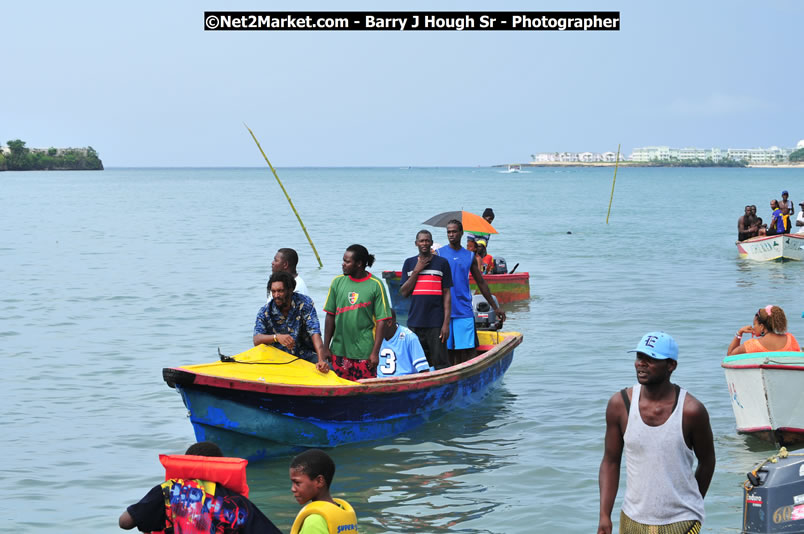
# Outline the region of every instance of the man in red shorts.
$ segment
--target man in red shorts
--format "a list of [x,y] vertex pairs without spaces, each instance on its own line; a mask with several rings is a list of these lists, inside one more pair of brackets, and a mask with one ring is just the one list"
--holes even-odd
[[344,254],[342,268],[343,275],[335,278],[331,285],[324,308],[326,313],[324,346],[331,349],[333,369],[338,376],[350,380],[376,377],[376,369],[379,362],[379,352],[384,334],[384,320],[391,317],[391,309],[383,283],[365,269],[373,265],[374,257],[361,245],[350,245]]

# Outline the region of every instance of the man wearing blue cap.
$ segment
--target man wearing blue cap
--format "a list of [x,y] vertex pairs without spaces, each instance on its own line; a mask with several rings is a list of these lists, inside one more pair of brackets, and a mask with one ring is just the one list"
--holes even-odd
[[[612,534],[611,514],[618,488],[622,452],[626,457],[626,491],[620,516],[620,533],[698,534],[704,517],[703,499],[711,481],[715,465],[715,454],[709,416],[703,404],[678,386],[670,382],[670,376],[677,366],[678,346],[671,336],[663,332],[650,332],[643,337],[635,349],[636,357],[635,365],[638,383],[615,394],[609,400],[606,412],[606,429],[604,455],[599,470],[600,510],[598,534]],[[693,462],[697,457],[698,465],[693,473]]]

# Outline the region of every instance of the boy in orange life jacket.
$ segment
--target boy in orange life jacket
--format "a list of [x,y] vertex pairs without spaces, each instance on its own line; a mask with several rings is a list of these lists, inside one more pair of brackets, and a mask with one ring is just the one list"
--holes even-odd
[[357,521],[355,513],[351,506],[344,500],[331,497],[330,487],[335,471],[335,465],[332,459],[324,452],[318,449],[310,449],[298,455],[292,460],[289,471],[291,483],[291,490],[298,503],[304,506],[295,519],[290,534],[357,534]]
[[[177,457],[185,461],[189,460],[191,474],[182,474],[185,478],[173,477],[151,489],[139,502],[128,507],[119,518],[119,528],[129,530],[135,527],[144,532],[210,532],[226,532],[244,534],[281,533],[270,520],[243,495],[222,485],[219,481],[198,479],[195,470],[206,471],[204,478],[217,478],[215,470],[208,467],[214,463],[211,458],[224,457],[218,446],[210,442],[200,442],[191,446],[185,453],[196,458]],[[245,484],[245,461],[243,461],[242,476],[243,493],[249,493]],[[198,457],[210,457],[209,463]],[[172,469],[165,464],[169,476]]]

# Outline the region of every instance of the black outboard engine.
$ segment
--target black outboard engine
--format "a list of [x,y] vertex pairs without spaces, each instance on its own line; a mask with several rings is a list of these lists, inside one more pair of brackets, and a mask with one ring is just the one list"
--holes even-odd
[[[476,330],[495,330],[499,328],[496,316],[492,308],[482,295],[473,295],[472,300],[472,304],[475,326]],[[498,302],[496,297],[492,295],[494,301],[498,306]]]
[[763,533],[804,533],[804,455],[789,455],[783,447],[777,455],[765,461],[747,475],[748,479],[744,484],[744,521],[742,532],[746,534]]
[[492,270],[490,274],[507,274],[508,270],[506,262],[504,258],[497,257],[499,258],[494,258]]

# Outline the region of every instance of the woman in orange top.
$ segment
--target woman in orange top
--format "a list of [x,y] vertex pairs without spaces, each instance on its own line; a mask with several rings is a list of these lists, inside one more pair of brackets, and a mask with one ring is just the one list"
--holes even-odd
[[[753,324],[740,328],[728,347],[727,356],[747,353],[791,351],[800,351],[799,344],[792,334],[786,333],[787,321],[783,310],[777,306],[770,305],[759,309],[754,318]],[[742,335],[750,332],[754,337],[740,345]]]

